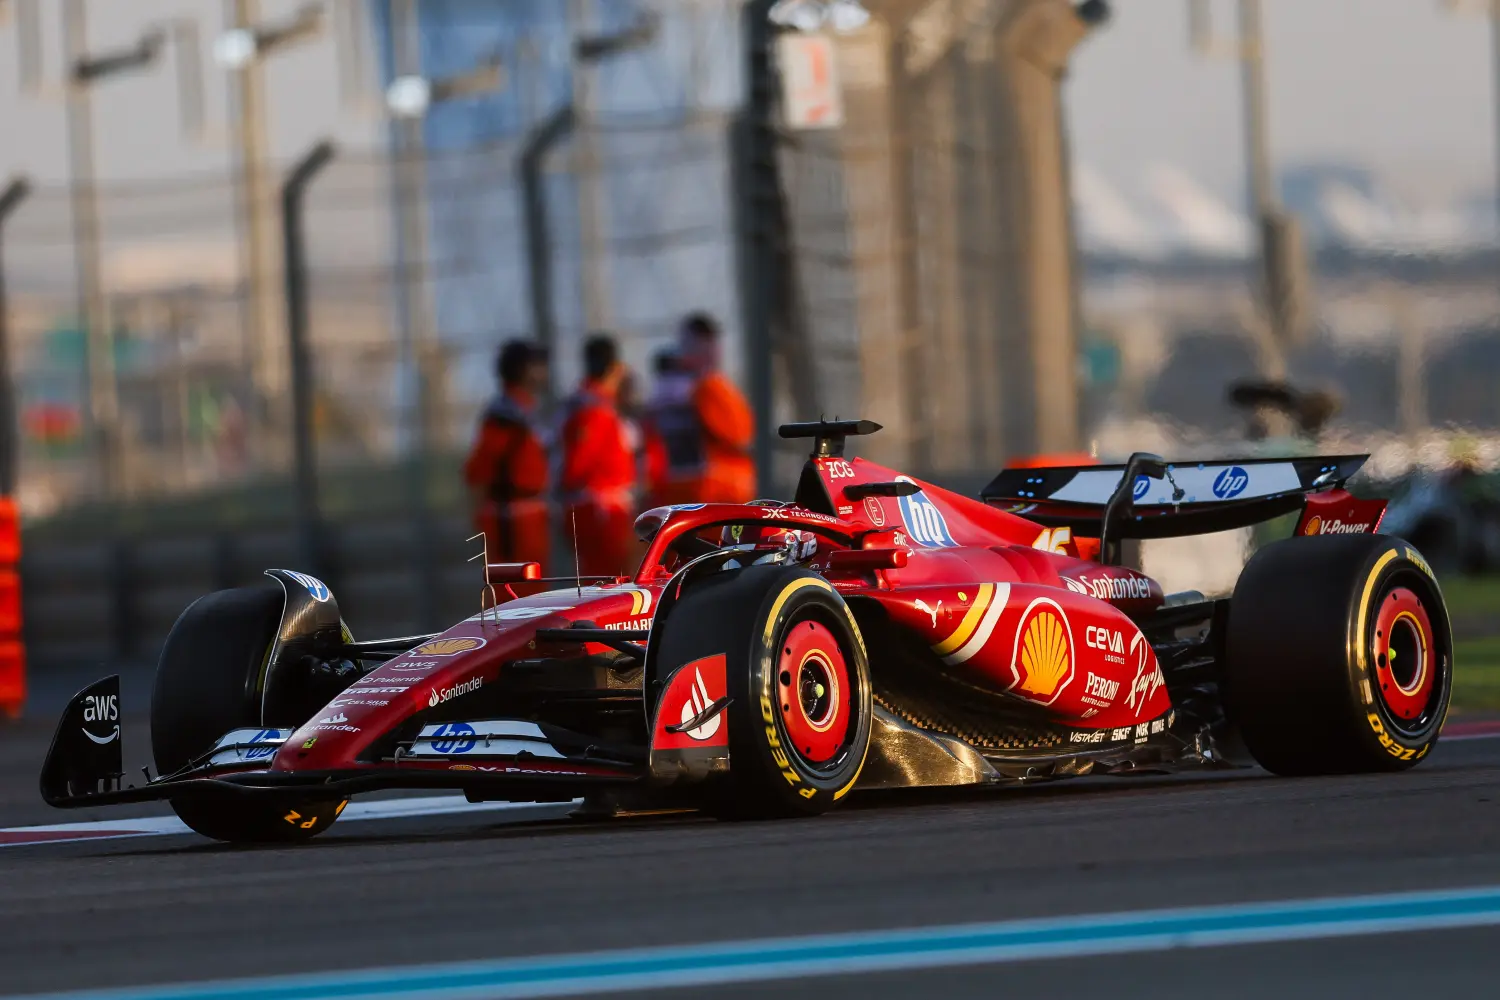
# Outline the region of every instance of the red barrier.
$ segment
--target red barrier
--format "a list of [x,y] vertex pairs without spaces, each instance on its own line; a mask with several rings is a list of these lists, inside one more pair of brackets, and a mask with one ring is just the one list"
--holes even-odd
[[25,653],[22,632],[21,584],[18,570],[21,548],[19,515],[12,497],[0,497],[0,715],[19,718],[26,698]]

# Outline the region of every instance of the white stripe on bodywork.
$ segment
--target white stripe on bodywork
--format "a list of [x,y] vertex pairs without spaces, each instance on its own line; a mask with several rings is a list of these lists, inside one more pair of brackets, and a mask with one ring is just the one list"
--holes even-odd
[[995,591],[990,604],[974,633],[959,649],[944,658],[944,662],[950,665],[956,665],[964,662],[971,658],[981,650],[990,638],[1001,614],[1007,605],[1011,585],[1006,582],[995,583]]

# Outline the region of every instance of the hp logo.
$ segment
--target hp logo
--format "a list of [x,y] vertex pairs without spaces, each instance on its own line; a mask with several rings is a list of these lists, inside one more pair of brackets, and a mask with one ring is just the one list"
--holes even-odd
[[[912,541],[924,547],[951,547],[957,545],[949,530],[942,511],[923,494],[919,492],[910,496],[901,497],[899,503],[908,534]],[[898,481],[911,481],[903,477],[898,477]]]
[[1215,497],[1222,500],[1232,499],[1245,491],[1249,484],[1249,476],[1243,468],[1236,466],[1220,471],[1213,483],[1212,490]]
[[1134,500],[1140,500],[1146,495],[1149,489],[1150,481],[1149,477],[1144,475],[1138,475],[1134,483],[1132,490]]
[[321,603],[330,599],[331,592],[327,585],[317,578],[307,574],[295,571],[287,571],[287,575],[302,585],[313,599]]
[[271,730],[263,730],[253,736],[248,742],[252,744],[267,744],[260,746],[251,746],[244,749],[244,760],[257,760],[274,756],[281,744],[267,742],[283,740],[285,737],[280,730],[273,729]]
[[473,726],[466,723],[451,723],[440,725],[431,737],[431,744],[435,752],[442,754],[465,754],[474,749],[476,742],[472,737],[476,734]]

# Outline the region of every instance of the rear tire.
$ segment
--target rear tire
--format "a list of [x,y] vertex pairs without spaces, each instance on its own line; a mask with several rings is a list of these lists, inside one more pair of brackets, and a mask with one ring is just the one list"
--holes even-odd
[[1231,600],[1226,639],[1226,705],[1254,759],[1268,770],[1283,775],[1393,771],[1410,768],[1429,753],[1445,720],[1452,684],[1452,633],[1440,590],[1425,561],[1409,543],[1384,535],[1326,535],[1277,541],[1257,552],[1243,570]]
[[711,577],[690,588],[671,610],[656,661],[668,669],[713,654],[725,653],[730,755],[729,775],[710,794],[706,809],[723,819],[754,819],[817,815],[833,807],[855,785],[869,748],[872,717],[872,698],[867,656],[857,624],[843,599],[816,573],[784,566],[763,566]]
[[[260,681],[280,620],[284,597],[278,584],[214,592],[201,598],[183,612],[168,635],[158,666],[152,700],[151,723],[153,754],[158,772],[165,775],[178,771],[209,750],[221,736],[234,729],[260,726]],[[329,827],[342,809],[341,799],[293,803],[275,798],[268,801],[229,791],[170,800],[172,808],[188,827],[205,836],[227,842],[281,842],[306,840]]]

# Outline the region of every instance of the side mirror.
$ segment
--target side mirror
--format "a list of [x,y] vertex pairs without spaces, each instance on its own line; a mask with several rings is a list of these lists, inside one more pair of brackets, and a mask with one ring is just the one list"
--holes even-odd
[[1167,463],[1158,455],[1147,453],[1134,453],[1128,461],[1124,481],[1133,483],[1137,477],[1143,475],[1153,479],[1162,479],[1166,477],[1167,471]]

